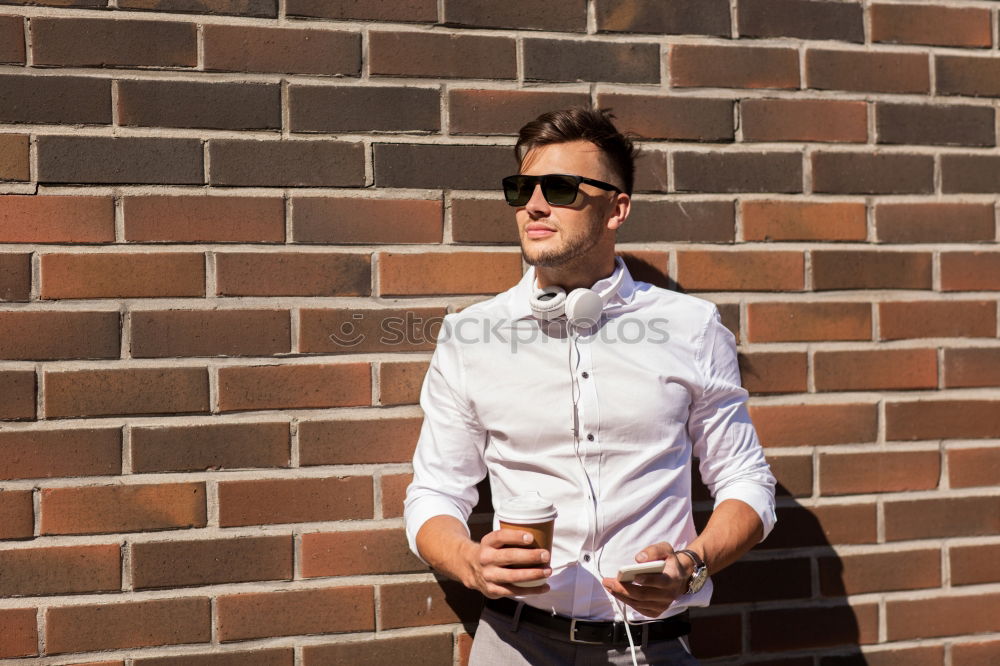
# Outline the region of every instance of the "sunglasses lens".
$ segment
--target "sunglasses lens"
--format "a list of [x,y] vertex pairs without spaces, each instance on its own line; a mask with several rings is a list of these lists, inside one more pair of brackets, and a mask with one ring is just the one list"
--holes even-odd
[[553,205],[568,205],[574,202],[577,196],[578,190],[578,184],[574,179],[559,175],[548,175],[543,178],[542,189],[547,202]]
[[535,184],[534,181],[522,176],[511,176],[503,179],[502,181],[505,199],[509,205],[516,206],[523,206],[529,201]]

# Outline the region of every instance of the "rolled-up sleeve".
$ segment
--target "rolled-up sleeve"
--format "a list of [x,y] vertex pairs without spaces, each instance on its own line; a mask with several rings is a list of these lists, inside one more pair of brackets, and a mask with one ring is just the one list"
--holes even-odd
[[713,306],[696,359],[704,380],[703,390],[692,403],[688,427],[696,457],[700,459],[700,471],[702,479],[714,498],[716,506],[728,499],[737,499],[749,505],[761,519],[764,539],[775,525],[775,479],[771,472],[755,429],[750,419],[746,403],[749,395],[741,383],[734,336],[722,323],[717,307]]
[[420,558],[416,545],[416,535],[427,520],[438,515],[454,516],[464,524],[478,500],[476,485],[486,476],[486,466],[483,458],[486,434],[466,396],[461,344],[453,334],[456,315],[448,315],[442,326],[435,351],[421,390],[420,405],[425,415],[413,460],[414,477],[407,489],[404,507],[404,520],[410,549]]

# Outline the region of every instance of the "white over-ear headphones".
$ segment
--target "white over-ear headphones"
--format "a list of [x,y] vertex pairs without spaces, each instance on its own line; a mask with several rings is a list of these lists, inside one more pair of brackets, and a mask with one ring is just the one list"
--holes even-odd
[[571,325],[578,328],[590,328],[598,322],[605,306],[618,291],[624,278],[624,262],[620,257],[616,257],[616,270],[611,284],[601,292],[586,288],[578,288],[567,294],[562,287],[554,285],[542,288],[535,288],[529,302],[532,313],[541,320],[550,321],[565,316]]

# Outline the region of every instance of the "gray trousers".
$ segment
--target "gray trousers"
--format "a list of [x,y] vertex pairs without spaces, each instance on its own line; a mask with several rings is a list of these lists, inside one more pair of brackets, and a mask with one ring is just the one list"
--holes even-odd
[[[512,618],[484,609],[478,624],[468,666],[553,666],[562,665],[585,666],[611,665],[631,666],[633,662],[628,645],[622,648],[606,646],[571,643],[566,636],[544,628],[522,623],[517,626]],[[654,641],[643,647],[641,626],[631,629],[636,647],[636,660],[639,665],[660,666],[697,666],[698,662],[679,640]]]

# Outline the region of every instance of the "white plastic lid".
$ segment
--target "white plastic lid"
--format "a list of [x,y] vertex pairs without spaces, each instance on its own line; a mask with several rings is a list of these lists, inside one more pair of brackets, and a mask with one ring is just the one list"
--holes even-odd
[[558,515],[555,506],[536,491],[531,491],[522,495],[509,498],[502,502],[496,514],[498,519],[505,522],[524,523],[528,524],[545,522],[553,519]]

